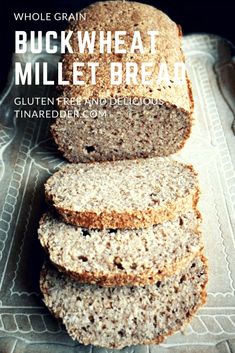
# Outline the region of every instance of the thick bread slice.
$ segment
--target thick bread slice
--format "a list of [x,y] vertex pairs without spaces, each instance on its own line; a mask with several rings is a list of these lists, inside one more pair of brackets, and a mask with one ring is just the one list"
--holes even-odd
[[192,166],[183,164],[166,158],[145,159],[86,164],[67,164],[49,178],[45,185],[46,197],[68,223],[78,225],[82,227],[98,229],[107,228],[142,228],[167,221],[189,211],[197,204],[199,193],[197,175]]
[[121,287],[107,288],[94,285],[83,285],[52,268],[44,267],[41,273],[40,286],[46,305],[57,318],[61,318],[72,338],[86,345],[91,344],[102,347],[119,348],[132,345],[143,344],[157,344],[163,341],[165,337],[182,328],[187,324],[201,305],[205,303],[206,297],[205,286],[207,282],[207,269],[206,260],[202,255],[194,259],[186,268],[163,280],[153,285],[142,287]]
[[[72,162],[81,162],[115,160],[155,156],[166,156],[174,153],[183,147],[191,132],[193,103],[191,88],[188,78],[178,85],[174,73],[174,64],[184,62],[184,58],[181,47],[182,30],[165,14],[152,6],[130,1],[106,1],[96,3],[83,10],[86,16],[86,21],[72,21],[67,29],[73,33],[71,43],[74,53],[67,53],[63,55],[63,77],[71,84],[61,86],[58,99],[58,103],[60,110],[70,111],[69,117],[58,118],[52,126],[52,132],[56,142],[65,157]],[[99,37],[100,31],[104,31],[106,38],[106,32],[111,30],[113,38],[116,30],[126,31],[122,48],[126,50],[125,54],[115,54],[114,50],[100,54]],[[93,54],[79,52],[77,36],[78,31],[96,32],[97,36],[96,43]],[[83,78],[86,84],[82,85],[73,85],[73,62],[85,62]],[[122,64],[122,83],[118,85],[112,84],[110,77],[110,62],[117,62]],[[144,53],[130,51],[134,31],[139,31],[143,41]],[[150,85],[143,83],[140,76],[142,63],[150,63],[154,67],[150,68],[152,81]],[[133,65],[137,64],[138,75],[136,84],[126,80],[126,63]],[[157,82],[160,63],[167,63],[170,82]],[[90,83],[90,70],[86,62],[96,62],[100,64],[97,69],[96,84]],[[159,31],[156,41],[156,53],[151,53],[149,31]]]
[[144,229],[132,230],[90,230],[67,224],[49,214],[45,214],[42,218],[38,232],[40,242],[49,254],[50,259],[58,268],[81,282],[90,283],[106,286],[131,285],[140,285],[153,284],[167,276],[172,275],[177,269],[182,267],[192,260],[202,247],[202,242],[200,230],[199,231],[201,216],[198,211],[191,211],[171,221]]

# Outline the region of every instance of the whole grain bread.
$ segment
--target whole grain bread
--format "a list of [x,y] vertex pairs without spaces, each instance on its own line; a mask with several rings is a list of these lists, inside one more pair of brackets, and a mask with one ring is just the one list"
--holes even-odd
[[[154,156],[167,156],[181,149],[190,135],[192,123],[193,100],[190,82],[187,76],[183,84],[177,85],[174,76],[174,64],[178,62],[185,62],[181,47],[181,30],[167,15],[152,6],[130,1],[106,1],[93,4],[83,10],[87,20],[81,21],[72,21],[67,29],[73,32],[71,43],[74,53],[67,53],[62,56],[63,68],[63,78],[71,83],[61,86],[59,90],[58,105],[60,110],[70,111],[69,118],[59,117],[52,126],[52,133],[60,150],[70,162],[81,162],[115,160]],[[159,84],[155,78],[151,85],[142,84],[139,80],[138,84],[129,84],[123,79],[122,85],[112,85],[110,78],[110,62],[122,62],[124,75],[126,73],[125,66],[127,62],[136,62],[141,73],[141,64],[145,62],[152,63],[154,68],[151,77],[157,78],[160,63],[167,63],[170,79],[169,85],[163,81]],[[93,55],[87,52],[79,53],[77,39],[77,31],[87,32],[111,31],[113,36],[115,31],[126,31],[125,42],[123,48],[127,50],[127,54],[99,53],[99,40],[97,40]],[[74,62],[95,62],[99,63],[96,76],[96,85],[89,82],[90,68],[85,68],[85,85],[76,85],[72,83]],[[129,53],[130,46],[134,31],[139,31],[145,48],[144,53]],[[156,47],[157,52],[153,54],[150,50],[150,37],[147,35],[148,31],[159,31]],[[124,104],[130,98],[130,103]]]
[[205,286],[207,282],[207,268],[206,261],[203,256],[199,256],[194,259],[183,270],[179,271],[172,276],[149,286],[141,287],[120,287],[108,288],[91,285],[81,284],[67,276],[50,267],[44,267],[41,273],[40,286],[45,304],[56,317],[62,319],[70,336],[85,345],[91,344],[102,347],[119,348],[131,345],[161,343],[169,335],[180,329],[189,322],[200,306],[205,303],[206,297]]
[[61,215],[66,222],[88,228],[117,228],[124,229],[143,228],[167,221],[187,212],[196,206],[199,196],[199,192],[197,175],[192,166],[188,165],[166,158],[156,158],[85,164],[66,164],[57,172],[48,179],[45,185],[46,197]]
[[199,253],[202,247],[202,242],[200,230],[201,214],[197,211],[191,211],[171,221],[144,229],[132,230],[120,230],[116,229],[102,230],[90,230],[72,225],[65,224],[63,221],[49,214],[45,214],[40,221],[40,226],[38,233],[41,244],[46,250],[49,255],[51,261],[61,270],[83,283],[90,283],[105,286],[136,285],[140,285],[153,284],[167,276],[171,275],[179,268],[184,266],[194,258],[196,253]]

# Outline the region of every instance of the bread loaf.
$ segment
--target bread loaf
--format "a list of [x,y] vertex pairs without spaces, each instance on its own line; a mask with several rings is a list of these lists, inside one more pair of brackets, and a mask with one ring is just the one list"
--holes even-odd
[[120,230],[116,229],[102,230],[90,230],[67,224],[49,214],[45,214],[42,218],[38,232],[40,242],[48,253],[51,261],[60,269],[81,282],[88,283],[94,283],[104,286],[137,285],[153,284],[165,277],[170,275],[179,268],[184,266],[202,249],[202,241],[200,231],[201,214],[197,211],[191,211],[171,221],[144,229],[132,230]]
[[[67,118],[58,118],[52,126],[52,133],[59,148],[67,159],[71,162],[81,162],[115,160],[154,156],[167,156],[182,148],[191,131],[193,102],[190,83],[187,77],[182,84],[177,84],[174,74],[174,64],[184,62],[181,46],[181,32],[179,27],[164,13],[148,5],[129,1],[108,1],[94,3],[84,10],[87,19],[83,21],[72,21],[67,29],[75,34],[70,42],[74,52],[63,54],[63,77],[71,84],[61,86],[59,91],[58,104],[60,110],[73,111]],[[99,53],[99,43],[97,39],[93,55],[87,52],[80,53],[77,38],[77,31],[87,32],[111,31],[113,36],[116,31],[126,31],[124,47],[126,54],[104,53]],[[135,84],[124,80],[120,85],[111,84],[110,77],[110,62],[122,62],[124,76],[126,72],[126,63],[137,63],[139,73],[142,63],[153,63],[150,85],[139,81]],[[73,85],[73,65],[74,61],[85,63],[92,62],[99,63],[96,76],[96,83],[92,84],[89,80],[90,72],[85,66],[84,85]],[[139,31],[143,42],[144,52],[129,53],[134,31]],[[159,66],[162,62],[167,64],[170,80],[167,84],[164,80],[158,83],[156,78],[159,72]],[[156,53],[150,52],[150,36],[147,35],[148,31],[159,31],[156,43]]]
[[81,285],[76,281],[52,268],[44,267],[41,273],[40,285],[45,304],[55,316],[63,320],[67,330],[71,337],[86,345],[91,344],[102,347],[117,348],[140,344],[157,344],[163,341],[165,337],[180,329],[187,324],[201,305],[205,303],[206,296],[205,287],[207,280],[207,268],[204,256],[195,258],[185,269],[177,272],[172,276],[149,286],[141,287],[121,287],[107,288],[94,285]]
[[100,229],[105,228],[143,228],[170,220],[194,208],[197,203],[199,192],[197,175],[192,166],[183,164],[166,158],[152,158],[146,159],[84,164],[65,164],[61,169],[48,179],[45,185],[46,197],[61,215],[66,222],[88,228]]

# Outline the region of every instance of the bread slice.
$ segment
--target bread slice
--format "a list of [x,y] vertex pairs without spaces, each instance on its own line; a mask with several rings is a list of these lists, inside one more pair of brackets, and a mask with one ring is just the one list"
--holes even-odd
[[104,286],[137,285],[153,284],[162,279],[166,276],[170,276],[176,269],[184,266],[194,258],[196,253],[200,251],[202,247],[202,242],[200,230],[201,214],[197,211],[191,211],[171,221],[144,229],[132,230],[119,230],[115,229],[103,230],[90,230],[67,224],[49,214],[45,214],[42,218],[38,232],[40,242],[49,254],[50,259],[60,270],[64,271],[74,278],[85,283],[94,283]]
[[[59,117],[52,126],[52,133],[60,150],[70,162],[81,162],[115,160],[155,156],[166,156],[174,153],[183,147],[191,132],[193,103],[191,87],[188,77],[181,84],[177,84],[174,69],[175,63],[185,62],[181,47],[181,29],[165,14],[152,6],[130,1],[107,1],[94,3],[82,11],[87,16],[85,21],[72,21],[67,29],[73,33],[71,44],[74,53],[67,53],[62,56],[63,68],[63,77],[71,84],[61,86],[59,91],[58,104],[60,111],[64,110],[68,114],[67,118]],[[125,44],[121,46],[127,52],[123,54],[115,54],[113,48],[111,53],[100,53],[99,31],[111,31],[113,37],[116,30],[126,31],[124,38]],[[77,31],[96,32],[97,36],[96,44],[92,55],[87,52],[80,53],[77,37]],[[110,65],[112,63],[122,63],[123,74],[122,83],[116,85],[111,83]],[[73,65],[74,61],[85,63],[83,74],[84,85],[73,85]],[[144,52],[136,51],[132,54],[130,50],[134,31],[139,31],[143,42]],[[126,63],[132,65],[137,64],[138,75],[136,84],[126,80]],[[152,63],[150,84],[143,83],[140,76],[143,63]],[[157,82],[160,63],[167,63],[170,81]],[[156,53],[152,53],[150,49],[150,37],[147,31],[160,31],[156,41]],[[90,80],[91,68],[87,66],[88,62],[100,63],[97,69],[95,85]]]
[[46,197],[68,223],[87,228],[115,228],[124,229],[143,228],[175,218],[193,208],[197,204],[199,193],[197,175],[192,166],[183,164],[166,158],[147,159],[85,164],[67,164],[49,178],[45,185]]
[[182,270],[170,277],[149,286],[141,287],[121,287],[107,288],[94,285],[79,284],[78,282],[50,267],[44,267],[41,273],[40,286],[46,305],[55,316],[62,319],[70,336],[85,345],[91,344],[102,347],[117,348],[140,344],[157,344],[163,341],[165,337],[180,329],[187,324],[201,305],[205,303],[206,297],[205,286],[207,282],[207,270],[206,259],[202,256],[198,256]]

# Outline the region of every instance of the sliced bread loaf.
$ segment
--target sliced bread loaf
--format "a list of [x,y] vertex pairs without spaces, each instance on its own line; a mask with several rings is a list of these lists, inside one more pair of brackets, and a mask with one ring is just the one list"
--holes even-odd
[[40,242],[48,253],[51,261],[60,269],[81,282],[88,283],[94,283],[104,286],[131,285],[139,285],[152,284],[166,276],[170,275],[179,268],[190,262],[201,249],[202,245],[201,236],[199,228],[201,219],[201,214],[197,211],[191,211],[171,221],[144,229],[132,230],[120,230],[116,229],[102,230],[90,230],[67,224],[49,214],[45,214],[41,219],[40,226],[38,233]]
[[[179,85],[175,76],[175,64],[185,62],[181,47],[181,30],[166,14],[148,5],[130,1],[106,1],[96,3],[83,10],[86,17],[85,21],[72,21],[67,29],[73,33],[70,43],[74,53],[67,53],[63,55],[63,76],[70,84],[61,86],[59,92],[58,103],[60,110],[70,111],[69,117],[58,118],[52,126],[52,132],[59,148],[67,159],[72,162],[81,162],[115,160],[154,156],[167,156],[182,148],[191,131],[193,102],[190,83],[187,77]],[[104,53],[100,53],[100,44],[99,35],[100,31],[104,31],[104,38],[108,37],[107,31],[111,32],[113,45],[116,31],[126,31],[123,35],[124,43],[121,47],[126,53],[115,53],[113,46],[111,52],[104,48]],[[87,49],[81,53],[79,45],[77,32],[96,32],[95,44],[93,54],[89,53]],[[73,66],[74,62],[85,63],[83,78],[85,85],[73,85]],[[111,84],[110,64],[112,63],[122,63],[122,82],[118,84]],[[141,36],[144,50],[137,49],[133,52],[130,51],[134,31],[138,31]],[[162,63],[167,65],[169,76],[168,82],[156,80]],[[96,75],[96,84],[92,83],[90,79],[91,68],[86,65],[91,61],[99,64]],[[147,74],[146,80],[152,79],[149,85],[141,80],[142,64],[149,63],[153,67],[147,69],[150,75]],[[138,71],[136,82],[127,80],[126,76],[130,65],[138,65],[130,70],[133,77],[133,71]],[[151,50],[151,39],[148,31],[158,31],[155,50]]]
[[66,164],[45,183],[45,190],[47,198],[67,222],[87,228],[129,228],[142,228],[167,221],[187,212],[197,204],[199,192],[197,175],[192,166],[183,164],[166,158],[147,159],[85,164]]
[[205,286],[207,281],[207,268],[204,256],[198,256],[186,268],[163,280],[153,285],[142,287],[121,287],[107,288],[94,285],[80,284],[76,281],[52,268],[44,267],[41,273],[40,285],[45,304],[57,318],[61,318],[72,338],[86,345],[91,344],[98,346],[114,348],[121,348],[127,346],[141,344],[157,344],[163,341],[165,337],[180,329],[189,322],[193,315],[206,300]]

